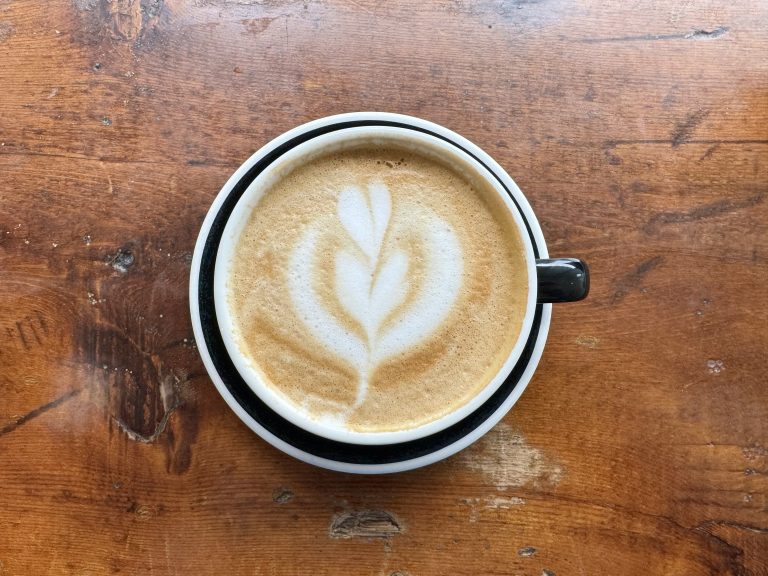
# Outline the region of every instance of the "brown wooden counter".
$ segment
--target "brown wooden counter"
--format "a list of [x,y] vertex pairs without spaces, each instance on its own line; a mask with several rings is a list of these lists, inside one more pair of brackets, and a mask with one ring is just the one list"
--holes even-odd
[[[68,574],[317,575],[767,575],[768,559],[768,3],[757,1],[584,0],[447,0],[436,2],[345,0],[0,0],[0,576]],[[261,144],[299,123],[325,115],[354,110],[383,110],[416,115],[457,130],[491,153],[524,189],[542,222],[552,254],[586,258],[594,276],[589,300],[557,307],[541,367],[516,408],[483,441],[447,461],[415,472],[383,477],[356,477],[316,469],[285,456],[254,435],[227,408],[201,366],[188,319],[187,285],[194,242],[206,209],[231,172]]]

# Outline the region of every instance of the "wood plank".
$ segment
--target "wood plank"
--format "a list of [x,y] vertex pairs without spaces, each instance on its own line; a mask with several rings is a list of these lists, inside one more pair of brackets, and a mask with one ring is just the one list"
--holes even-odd
[[[596,0],[377,2],[368,0],[59,0],[0,4],[0,461],[0,574],[375,574],[379,575],[768,574],[768,392],[765,386],[768,260],[768,5],[760,0],[684,2]],[[542,223],[551,253],[588,259],[593,275],[592,295],[584,302],[557,308],[541,367],[515,409],[479,443],[443,463],[397,476],[360,477],[328,472],[294,461],[257,438],[229,411],[206,375],[193,341],[186,292],[192,252],[200,224],[214,196],[235,168],[267,140],[302,122],[333,113],[367,109],[408,113],[442,123],[475,141],[505,166],[529,197]]]

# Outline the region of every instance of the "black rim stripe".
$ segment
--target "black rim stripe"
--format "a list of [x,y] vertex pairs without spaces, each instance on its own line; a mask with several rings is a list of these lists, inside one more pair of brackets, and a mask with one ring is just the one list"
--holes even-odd
[[395,463],[424,456],[451,445],[473,431],[492,415],[513,391],[529,362],[539,333],[543,307],[537,304],[532,328],[521,356],[511,373],[495,393],[475,411],[457,423],[437,433],[412,441],[386,445],[362,445],[339,442],[310,433],[283,418],[265,404],[251,389],[242,378],[229,357],[220,332],[215,310],[213,281],[216,256],[226,223],[240,198],[251,183],[269,164],[289,150],[317,136],[339,130],[363,126],[392,126],[425,133],[447,142],[470,155],[490,172],[512,199],[525,223],[536,258],[540,255],[529,223],[515,198],[494,171],[473,154],[450,139],[426,129],[393,121],[369,121],[361,120],[336,123],[306,132],[282,144],[259,160],[235,185],[223,203],[211,226],[204,247],[199,271],[198,302],[201,323],[206,346],[220,378],[237,402],[254,420],[271,433],[295,448],[316,456],[340,462],[367,465]]

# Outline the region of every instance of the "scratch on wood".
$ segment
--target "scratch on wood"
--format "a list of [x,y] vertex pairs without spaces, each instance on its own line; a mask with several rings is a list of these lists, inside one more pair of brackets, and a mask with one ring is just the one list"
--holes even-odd
[[472,524],[477,521],[482,511],[487,510],[509,510],[514,507],[523,506],[526,501],[522,498],[514,496],[512,497],[499,497],[477,498],[465,498],[460,500],[458,504],[469,507],[469,520]]
[[524,547],[519,549],[518,551],[518,555],[522,557],[531,557],[535,555],[537,551],[538,550],[534,547],[528,546],[530,547]]
[[676,33],[672,34],[652,34],[632,35],[615,37],[589,38],[579,39],[575,42],[586,44],[611,43],[618,42],[631,42],[654,41],[675,40],[685,38],[686,35],[681,33]]
[[696,129],[701,123],[711,112],[707,109],[700,109],[689,114],[680,122],[676,124],[670,136],[671,144],[673,148],[677,147],[684,143],[688,142]]
[[761,191],[741,201],[736,201],[728,199],[716,201],[708,204],[703,205],[688,211],[672,212],[664,212],[658,213],[652,216],[644,227],[645,232],[649,234],[655,232],[658,226],[669,224],[683,223],[701,220],[718,216],[739,210],[753,207],[763,202],[766,195],[766,191]]
[[685,35],[685,39],[711,39],[718,38],[726,34],[729,30],[729,28],[724,26],[720,26],[711,30],[699,29],[695,29]]
[[486,508],[493,509],[509,509],[515,506],[520,506],[525,504],[525,500],[519,497],[491,497],[486,500]]
[[460,454],[458,460],[470,469],[479,472],[500,491],[529,484],[536,486],[558,484],[564,472],[561,466],[550,459],[540,450],[528,444],[524,437],[504,423],[500,423],[480,441]]
[[720,146],[720,144],[714,144],[710,146],[709,146],[702,156],[699,158],[699,162],[707,159],[712,156],[712,155]]
[[693,39],[711,39],[718,38],[724,35],[729,31],[728,27],[721,26],[709,31],[702,29],[694,29],[685,33],[655,34],[650,34],[632,35],[615,37],[593,38],[579,39],[575,42],[589,44],[627,42],[642,42]]
[[366,510],[362,511],[346,512],[336,516],[332,521],[329,531],[330,538],[341,539],[359,538],[380,539],[388,539],[405,531],[402,522],[389,512],[374,510]]
[[664,258],[659,255],[650,258],[642,262],[630,272],[619,280],[616,284],[614,293],[611,298],[611,304],[618,304],[634,289],[638,287],[641,281],[653,270],[659,266],[664,262]]
[[61,405],[75,397],[81,393],[82,389],[75,389],[68,392],[48,403],[36,408],[24,415],[17,418],[13,421],[0,428],[0,436],[12,432],[21,426],[33,419]]

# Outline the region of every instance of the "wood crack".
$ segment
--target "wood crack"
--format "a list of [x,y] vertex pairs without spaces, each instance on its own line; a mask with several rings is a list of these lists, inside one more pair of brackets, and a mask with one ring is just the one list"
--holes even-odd
[[725,26],[719,26],[711,30],[701,29],[694,29],[684,33],[654,34],[646,34],[598,38],[588,38],[576,40],[576,42],[585,44],[608,43],[635,42],[645,42],[675,40],[704,39],[713,39],[721,37],[728,33],[730,29]]
[[121,431],[127,435],[131,440],[141,443],[148,444],[155,442],[164,432],[168,424],[171,415],[182,406],[183,402],[178,393],[179,386],[187,381],[186,377],[183,381],[174,375],[164,380],[160,387],[161,398],[164,409],[164,413],[151,434],[147,435],[141,433],[137,431],[124,420],[116,416],[112,416],[112,419]]
[[38,407],[23,415],[18,417],[11,422],[0,428],[0,436],[10,433],[37,417],[65,403],[80,394],[83,389],[75,389],[68,392],[46,404]]
[[178,402],[167,409],[158,423],[154,431],[149,435],[144,435],[136,431],[121,418],[113,416],[112,418],[120,430],[126,434],[132,440],[141,443],[149,444],[155,442],[164,431],[168,423],[170,416],[182,405]]

